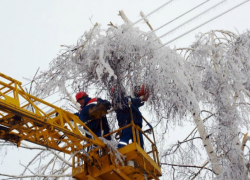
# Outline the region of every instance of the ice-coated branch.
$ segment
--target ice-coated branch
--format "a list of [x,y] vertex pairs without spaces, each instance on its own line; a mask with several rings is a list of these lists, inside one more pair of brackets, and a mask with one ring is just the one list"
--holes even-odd
[[60,154],[53,150],[50,150],[51,154],[52,152],[53,154],[54,155],[63,162],[69,166],[72,167],[72,163],[71,163],[60,155]]
[[23,172],[22,171],[21,175],[22,177],[25,173],[27,169],[28,171],[28,167],[33,164],[33,161],[35,161],[37,157],[41,155],[44,151],[45,150],[42,151],[37,154],[36,155],[33,159],[31,159],[29,163],[25,166],[24,165],[25,168]]
[[161,165],[164,165],[175,166],[189,168],[187,167],[194,168],[198,168],[201,169],[199,170],[206,169],[212,172],[212,169],[208,169],[210,168],[204,167],[209,163],[207,162],[202,166],[188,165],[174,164],[165,163],[161,163]]
[[[204,163],[204,164],[200,169],[194,176],[191,180],[194,180],[202,170],[202,169],[206,169],[206,167],[205,166],[210,162],[208,161]],[[209,168],[208,170],[210,170]]]
[[61,177],[70,177],[73,175],[71,174],[67,174],[53,175],[44,175],[40,174],[28,175],[20,176],[16,175],[6,174],[0,173],[0,177],[1,176],[11,177],[9,179],[25,178],[40,177],[49,177],[53,178],[52,177],[56,178]]

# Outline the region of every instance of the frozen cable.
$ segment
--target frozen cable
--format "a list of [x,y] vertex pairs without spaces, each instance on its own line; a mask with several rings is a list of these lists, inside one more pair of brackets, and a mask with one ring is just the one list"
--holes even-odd
[[242,2],[235,6],[227,10],[220,14],[205,22],[186,32],[175,38],[169,41],[158,48],[156,49],[159,49],[164,46],[174,41],[187,34],[200,27],[212,21],[225,14],[238,7],[249,1],[250,0],[245,0],[247,1]]
[[209,1],[211,0],[206,0],[206,1],[200,4],[189,10],[177,17],[173,19],[165,24],[154,30],[147,34],[147,36],[150,35],[156,31],[160,29],[173,22],[183,16],[194,10],[199,7],[203,5]]
[[220,2],[213,6],[201,13],[192,18],[178,26],[164,34],[157,38],[161,38],[172,32],[186,24],[191,21],[195,19],[205,13],[209,11],[222,3],[228,0],[224,0]]
[[171,0],[167,2],[153,11],[148,14],[144,17],[143,17],[134,23],[129,26],[129,27],[124,30],[126,30],[130,28],[134,25],[141,21],[142,20],[146,18],[160,9],[167,5],[173,1],[175,0]]

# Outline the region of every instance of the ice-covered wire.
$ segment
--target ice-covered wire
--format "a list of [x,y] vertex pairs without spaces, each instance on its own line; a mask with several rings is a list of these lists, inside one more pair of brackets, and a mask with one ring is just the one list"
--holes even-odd
[[178,29],[184,25],[194,20],[204,14],[213,9],[219,5],[225,2],[226,1],[228,0],[223,0],[221,1],[220,2],[216,4],[204,11],[190,19],[180,25],[176,27],[164,34],[157,38],[155,41],[165,36],[174,31]]
[[236,8],[237,8],[245,3],[249,1],[250,0],[245,0],[247,1],[244,1],[229,9],[218,15],[203,23],[182,34],[179,36],[178,36],[175,38],[165,43],[161,46],[158,48],[156,49],[159,49],[164,46],[180,38],[196,29],[212,21],[225,14],[231,11]]
[[179,16],[171,20],[163,25],[152,31],[145,35],[147,35],[148,36],[162,28],[171,23],[182,17],[192,11],[196,9],[201,6],[210,1],[211,0],[207,0],[203,2],[187,11]]
[[167,5],[173,1],[176,1],[174,0],[169,0],[169,1],[159,7],[148,14],[144,17],[143,17],[135,22],[125,29],[125,31],[132,27],[133,26],[141,21],[146,18],[160,9]]

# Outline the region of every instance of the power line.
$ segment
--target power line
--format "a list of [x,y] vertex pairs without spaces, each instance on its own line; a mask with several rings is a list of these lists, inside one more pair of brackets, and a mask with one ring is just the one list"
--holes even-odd
[[175,38],[171,40],[166,43],[165,43],[161,46],[158,48],[156,49],[159,49],[168,44],[180,38],[181,37],[182,37],[187,34],[200,27],[212,21],[225,14],[238,7],[249,1],[250,0],[245,0],[247,1],[242,2],[235,6],[231,8],[216,16],[205,22],[186,32]]
[[[187,21],[184,23],[173,29],[167,33],[166,33],[160,37],[156,37],[158,38],[153,41],[155,41],[159,40],[162,37],[166,35],[183,26],[187,23],[192,21],[194,20],[205,13],[206,13],[217,6],[226,1],[228,0],[223,0],[225,1],[222,1],[215,5],[203,12],[198,15],[195,16],[188,21]],[[208,0],[196,6],[189,10],[177,17],[168,22],[156,29],[151,31],[152,32],[147,33],[146,36],[148,36],[153,33],[162,28],[178,19],[183,16],[187,14],[195,9],[208,2],[209,1],[211,0]]]
[[154,30],[147,34],[147,36],[150,35],[155,32],[169,24],[180,18],[185,15],[199,7],[210,1],[211,0],[208,0],[200,4],[189,10],[177,17],[168,22]]
[[167,5],[173,1],[175,0],[171,0],[169,1],[156,9],[151,12],[144,17],[143,17],[129,26],[129,27],[124,30],[126,30],[130,28],[145,18],[146,18],[160,9]]
[[176,27],[164,34],[159,37],[158,38],[157,40],[165,36],[181,27],[186,24],[192,21],[203,14],[206,13],[212,9],[226,1],[228,0],[224,0],[220,2],[211,7],[197,15],[190,19],[180,25]]

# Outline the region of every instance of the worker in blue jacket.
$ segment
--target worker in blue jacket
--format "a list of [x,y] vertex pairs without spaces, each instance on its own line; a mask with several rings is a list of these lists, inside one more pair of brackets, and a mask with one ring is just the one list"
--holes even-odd
[[[142,116],[140,110],[139,112],[139,107],[143,106],[145,101],[149,98],[149,93],[144,90],[144,86],[143,85],[141,89],[139,92],[135,93],[135,99],[130,96],[125,96],[125,94],[117,91],[114,87],[112,91],[113,103],[114,104],[118,105],[121,107],[116,110],[116,114],[118,122],[118,124],[120,128],[125,126],[131,123],[131,119],[132,119],[129,105],[129,101],[131,101],[132,114],[133,118],[134,124],[142,128]],[[132,127],[129,127],[122,130],[121,137],[118,145],[118,149],[128,144],[130,139],[134,140],[133,139],[132,132]],[[142,133],[139,131],[140,144],[143,150],[144,145],[143,136],[142,138]]]
[[[107,119],[105,115],[101,115],[97,118],[93,118],[93,116],[91,116],[91,108],[98,105],[100,103],[101,103],[105,106],[106,110],[109,110],[111,106],[111,105],[109,102],[109,101],[101,99],[102,98],[90,98],[86,92],[80,91],[82,92],[80,92],[76,94],[76,98],[77,102],[81,105],[81,107],[78,114],[77,112],[76,115],[78,115],[81,121],[85,123],[91,131],[95,133],[98,137],[100,137],[106,134],[110,133],[110,130]],[[107,140],[111,140],[111,137],[109,136],[106,137]],[[91,136],[87,135],[85,136],[89,137]]]

